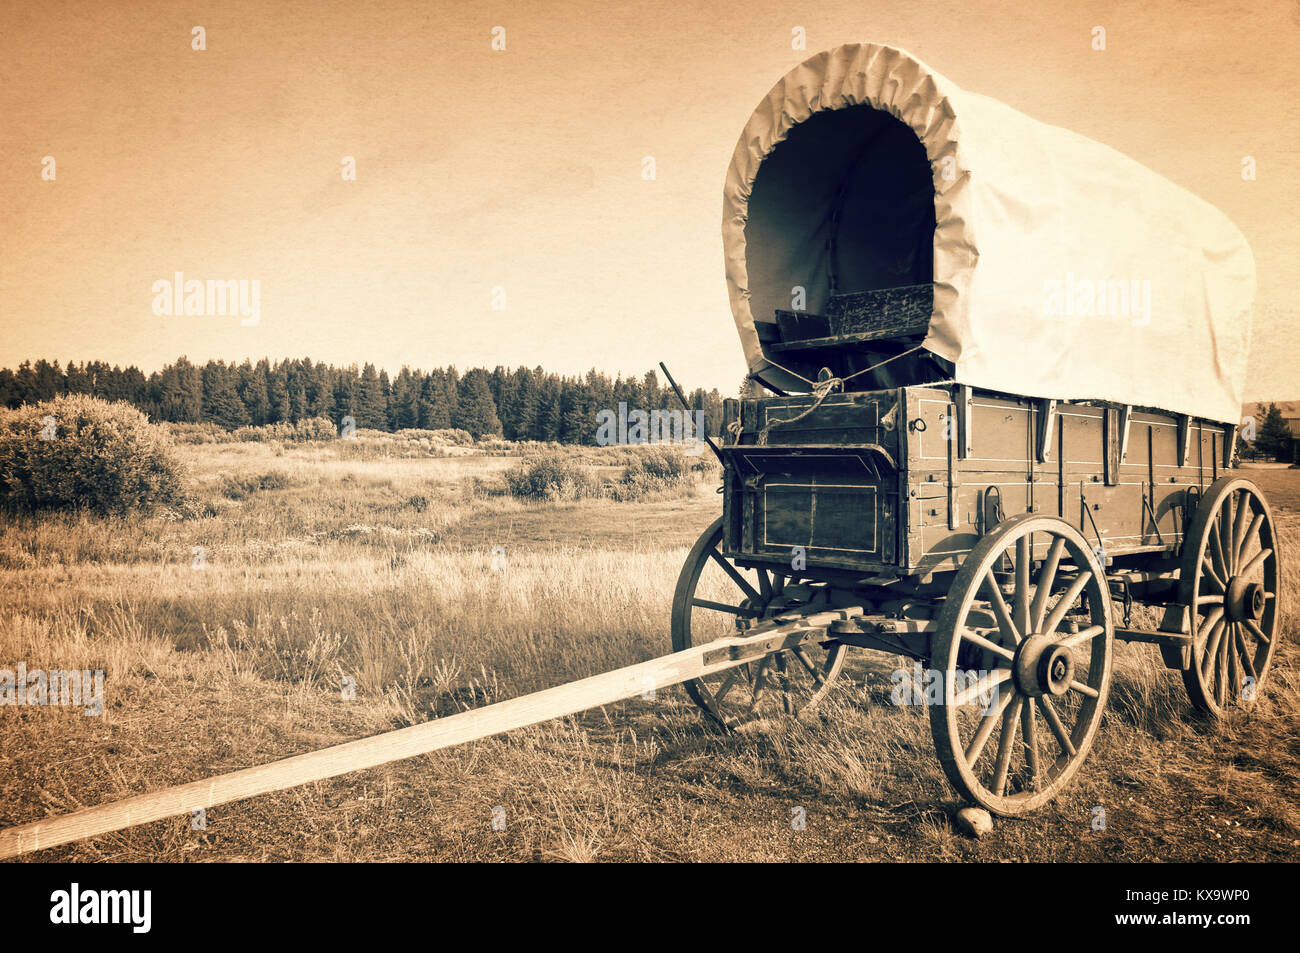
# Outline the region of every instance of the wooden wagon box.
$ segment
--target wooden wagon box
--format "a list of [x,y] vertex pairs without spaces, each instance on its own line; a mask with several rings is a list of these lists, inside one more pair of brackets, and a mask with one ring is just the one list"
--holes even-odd
[[1186,416],[1093,403],[1060,402],[997,394],[952,384],[830,394],[819,406],[811,395],[726,401],[726,425],[741,424],[732,441],[721,448],[727,462],[724,489],[725,553],[732,558],[789,565],[797,557],[809,565],[875,574],[919,574],[957,568],[979,538],[1007,517],[1028,512],[1061,517],[1080,531],[1107,565],[1130,554],[1176,553],[1200,497],[1226,470],[1231,457],[1232,428]]

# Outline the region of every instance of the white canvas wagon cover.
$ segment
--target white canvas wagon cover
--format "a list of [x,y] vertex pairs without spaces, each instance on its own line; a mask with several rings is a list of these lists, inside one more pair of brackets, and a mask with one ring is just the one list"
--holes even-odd
[[846,45],[811,57],[780,80],[750,117],[736,147],[725,183],[723,233],[729,298],[751,373],[782,389],[807,390],[807,385],[780,370],[792,362],[764,350],[754,322],[773,322],[776,309],[820,311],[830,294],[934,282],[934,304],[924,348],[953,363],[959,383],[1036,397],[1105,400],[1236,422],[1240,414],[1255,285],[1253,255],[1237,227],[1213,206],[1107,146],[1028,117],[999,101],[964,91],[905,51],[875,44]]

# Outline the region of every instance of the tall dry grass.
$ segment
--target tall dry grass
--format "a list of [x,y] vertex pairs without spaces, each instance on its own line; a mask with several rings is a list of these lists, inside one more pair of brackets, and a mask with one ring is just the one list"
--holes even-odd
[[[50,711],[0,711],[0,823],[13,823],[251,764],[533,691],[665,653],[672,588],[690,543],[720,505],[707,485],[692,499],[646,503],[522,503],[480,489],[512,463],[508,458],[344,459],[309,445],[205,444],[186,447],[204,509],[134,518],[53,517],[6,521],[0,546],[0,664],[23,658],[30,666],[103,668],[108,706],[104,719],[81,719]],[[206,840],[178,821],[66,849],[68,857],[318,859],[500,858],[505,859],[909,859],[1233,857],[1240,848],[1283,852],[1300,834],[1293,791],[1300,774],[1295,735],[1300,698],[1293,664],[1297,627],[1291,613],[1270,685],[1254,711],[1211,726],[1193,716],[1179,680],[1147,646],[1119,646],[1111,702],[1096,746],[1076,785],[1036,818],[1003,827],[992,847],[954,837],[945,810],[953,798],[935,757],[926,712],[890,704],[894,657],[856,652],[816,719],[774,721],[744,735],[721,735],[676,690],[402,764],[262,799],[214,814],[217,834]],[[1087,825],[1094,805],[1107,805],[1113,829],[1104,846]],[[1281,528],[1291,553],[1300,519],[1286,511]],[[790,811],[806,810],[813,835],[791,830]],[[1300,594],[1300,567],[1288,563],[1285,591]],[[496,806],[508,812],[505,832],[489,826]],[[355,702],[340,699],[345,678],[356,683]],[[233,499],[222,487],[251,487]]]

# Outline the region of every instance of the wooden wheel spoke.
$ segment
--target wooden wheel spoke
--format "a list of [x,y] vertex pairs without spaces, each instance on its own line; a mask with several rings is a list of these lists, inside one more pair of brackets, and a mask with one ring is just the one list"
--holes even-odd
[[740,671],[739,666],[726,672],[724,679],[716,690],[708,690],[711,696],[715,705],[720,705],[726,695],[737,682],[739,677]]
[[1076,754],[1076,750],[1055,708],[1047,695],[1039,696],[1036,700],[1043,715],[1062,750],[1072,757]]
[[771,656],[767,656],[762,661],[754,678],[753,685],[753,693],[749,708],[751,712],[755,710],[761,698],[767,687],[767,673],[771,663]]
[[1212,583],[1217,587],[1219,594],[1226,593],[1226,586],[1216,571],[1211,559],[1203,557],[1201,565],[1204,573],[1204,578]]
[[1077,680],[1072,680],[1069,687],[1072,690],[1078,691],[1087,696],[1094,699],[1098,698],[1100,694],[1098,690],[1088,685]]
[[1249,576],[1256,569],[1262,567],[1265,561],[1274,555],[1272,548],[1263,548],[1246,564],[1241,569],[1238,574],[1240,576]]
[[1244,491],[1240,491],[1235,515],[1233,520],[1231,553],[1233,569],[1231,574],[1236,575],[1240,574],[1237,568],[1240,564],[1241,552],[1245,536],[1246,525],[1245,518],[1250,506],[1249,494]]
[[1086,628],[1065,638],[1060,640],[1058,644],[1063,648],[1070,649],[1082,644],[1104,634],[1106,630],[1104,625],[1094,625]]
[[802,646],[796,646],[791,650],[796,659],[800,662],[813,678],[817,685],[821,685],[825,679],[822,672],[808,657]]
[[1039,775],[1039,755],[1036,725],[1034,717],[1034,704],[1023,704],[1021,708],[1022,730],[1025,751],[1026,765],[1028,770],[1030,790],[1038,789]]
[[1013,620],[1017,631],[1023,634],[1030,632],[1030,613],[1031,609],[1030,582],[1030,573],[1031,551],[1029,534],[1025,534],[1016,541],[1015,587]]
[[1031,626],[1034,631],[1041,631],[1047,604],[1054,584],[1060,559],[1065,547],[1064,537],[1057,537],[1051,544],[1040,574],[1030,611]]
[[1234,623],[1231,628],[1231,640],[1228,644],[1227,655],[1227,674],[1226,697],[1229,702],[1234,702],[1240,697],[1241,669],[1236,645],[1240,637],[1241,626]]
[[1045,633],[1053,633],[1075,601],[1092,579],[1093,573],[1086,569],[1081,571],[1054,607],[1048,616],[1041,631]]
[[772,656],[772,666],[775,676],[773,680],[779,687],[782,692],[788,695],[791,690],[791,679],[787,664],[787,654],[783,652]]
[[1023,696],[1016,696],[1004,714],[1003,718],[992,788],[993,794],[1001,798],[1005,791],[1016,731],[1020,718],[1020,710],[1024,702]]
[[1008,641],[1012,646],[1018,645],[1022,637],[1022,632],[1018,629],[1012,619],[1011,614],[995,578],[990,574],[986,575],[982,584],[1004,638],[1004,642]]
[[1206,650],[1201,665],[1202,680],[1208,685],[1212,684],[1211,680],[1218,653],[1218,648],[1226,623],[1221,617],[1215,619],[1214,623],[1209,623],[1209,616],[1206,621],[1211,625],[1206,642]]
[[977,762],[985,747],[994,728],[1002,717],[1007,707],[1015,697],[1014,693],[1006,693],[999,698],[996,707],[984,716],[974,736],[965,751],[965,757],[968,764],[972,766]]
[[[982,694],[995,688],[1012,678],[1012,671],[1007,668],[999,668],[984,675],[973,684],[968,685],[959,693],[954,694],[948,704],[954,707],[961,707]],[[951,682],[945,686],[945,691],[951,691],[953,686]]]
[[1224,609],[1221,605],[1212,608],[1205,616],[1200,625],[1195,637],[1195,642],[1197,646],[1205,644],[1206,638],[1211,634],[1216,623],[1221,619],[1224,614]]
[[1218,643],[1218,650],[1214,667],[1215,683],[1215,695],[1216,703],[1221,707],[1225,705],[1227,700],[1228,660],[1228,647],[1231,640],[1230,633],[1224,633],[1230,636],[1226,638],[1221,638]]
[[1263,631],[1257,623],[1252,620],[1244,620],[1245,627],[1258,639],[1265,644],[1269,644],[1271,640]]
[[1223,502],[1216,520],[1217,534],[1224,565],[1225,577],[1231,577],[1234,568],[1231,558],[1231,538],[1232,510],[1231,498]]
[[1222,588],[1226,589],[1226,580],[1231,576],[1231,567],[1227,560],[1222,542],[1219,517],[1217,513],[1215,518],[1210,521],[1209,539],[1207,546],[1210,550],[1210,554],[1219,578],[1223,584]]
[[1238,555],[1239,560],[1250,550],[1253,544],[1262,545],[1260,539],[1260,530],[1265,518],[1263,513],[1257,513],[1254,517],[1244,536],[1242,544],[1242,548]]
[[732,564],[725,559],[717,549],[713,548],[709,551],[708,556],[719,565],[739,588],[752,600],[758,602],[763,600],[759,593],[737,570]]
[[757,618],[762,614],[757,610],[745,607],[715,602],[709,600],[694,598],[690,604],[695,607],[713,610],[747,618]]
[[990,640],[968,628],[964,628],[961,633],[961,638],[979,646],[1009,661],[1013,660],[1015,656],[1013,652],[1005,647]]
[[1241,666],[1247,676],[1251,678],[1254,683],[1258,681],[1254,666],[1252,657],[1240,627],[1235,629],[1235,636],[1236,648]]

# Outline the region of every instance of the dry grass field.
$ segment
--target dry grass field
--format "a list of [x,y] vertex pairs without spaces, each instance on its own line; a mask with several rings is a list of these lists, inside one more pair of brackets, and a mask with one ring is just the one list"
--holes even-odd
[[[475,455],[399,458],[326,444],[240,444],[184,446],[203,504],[198,513],[115,518],[61,516],[10,520],[0,527],[0,666],[104,669],[106,711],[100,718],[58,707],[0,708],[0,826],[8,826],[311,750],[557,684],[667,652],[671,593],[689,546],[721,509],[713,483],[640,501],[521,502],[492,494],[508,457]],[[416,860],[1053,860],[1268,860],[1300,858],[1300,679],[1293,611],[1263,698],[1253,711],[1210,725],[1194,715],[1177,674],[1165,671],[1151,647],[1121,645],[1107,718],[1079,781],[1053,804],[1027,819],[999,822],[978,842],[956,834],[950,818],[956,802],[936,760],[925,710],[891,705],[893,657],[857,653],[817,719],[727,736],[709,726],[680,688],[432,755],[209,810],[202,830],[184,816],[32,855],[29,861]],[[1300,601],[1300,470],[1251,471],[1273,502],[1288,552],[1287,599]],[[1096,806],[1105,807],[1105,830],[1091,827]],[[343,679],[355,680],[355,699],[344,699]]]

